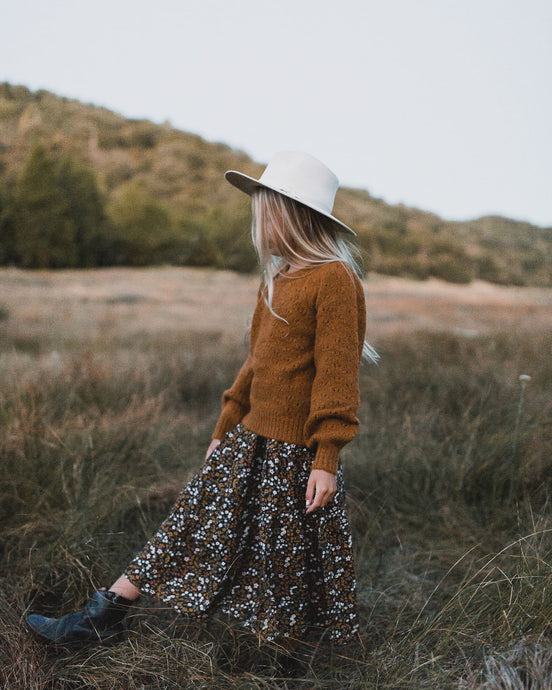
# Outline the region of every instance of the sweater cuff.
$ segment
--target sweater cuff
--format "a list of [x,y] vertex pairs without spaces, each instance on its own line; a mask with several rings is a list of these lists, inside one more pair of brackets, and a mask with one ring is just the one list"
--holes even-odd
[[339,447],[332,445],[318,445],[316,452],[315,458],[311,466],[311,470],[323,470],[331,473],[335,475],[337,474],[339,455]]
[[238,406],[231,403],[227,403],[224,408],[223,412],[220,416],[212,436],[213,439],[221,440],[225,434],[237,425],[242,420],[242,409]]

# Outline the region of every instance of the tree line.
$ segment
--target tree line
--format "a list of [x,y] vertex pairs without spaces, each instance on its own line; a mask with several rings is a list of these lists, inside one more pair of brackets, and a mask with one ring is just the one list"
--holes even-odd
[[[258,263],[249,237],[250,209],[246,198],[223,204],[213,181],[190,182],[191,192],[183,202],[181,194],[156,192],[151,176],[145,179],[138,170],[114,183],[99,165],[97,169],[67,146],[64,153],[54,153],[38,137],[12,176],[4,174],[0,191],[0,264],[33,269],[88,268],[117,265],[142,266],[161,264],[222,268],[246,272],[254,270]],[[358,232],[357,242],[367,270],[419,279],[431,276],[458,283],[470,282],[474,278],[507,284],[552,284],[552,234],[549,229],[528,228],[503,235],[507,221],[499,218],[480,219],[481,229],[468,231],[459,224],[446,223],[405,208],[393,208],[368,198],[365,192],[344,189],[342,215]]]
[[[228,235],[228,219],[218,218],[214,212],[209,219],[201,215],[191,217],[178,212],[173,205],[160,201],[140,182],[132,180],[122,185],[109,197],[101,192],[94,170],[89,165],[67,153],[59,157],[50,154],[41,142],[35,142],[17,178],[0,191],[0,264],[35,269],[66,268],[84,268],[117,265],[141,266],[164,263],[192,266],[225,267],[249,272],[257,262],[246,231]],[[233,219],[234,224],[245,221],[244,219]]]

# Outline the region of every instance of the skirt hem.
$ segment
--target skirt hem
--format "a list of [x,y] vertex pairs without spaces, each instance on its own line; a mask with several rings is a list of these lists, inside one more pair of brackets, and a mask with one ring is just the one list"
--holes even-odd
[[333,501],[314,513],[306,516],[304,498],[314,452],[304,447],[263,438],[239,425],[227,434],[199,471],[184,488],[167,518],[153,537],[127,567],[125,574],[138,589],[171,606],[183,615],[199,622],[220,612],[239,622],[240,627],[268,641],[286,638],[300,638],[313,629],[334,644],[348,643],[359,633],[351,538],[346,512],[341,466],[337,475],[338,489]]

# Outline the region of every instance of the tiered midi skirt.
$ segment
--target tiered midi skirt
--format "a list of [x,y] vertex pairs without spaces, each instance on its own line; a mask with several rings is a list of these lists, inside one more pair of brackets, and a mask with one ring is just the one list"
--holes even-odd
[[350,531],[347,519],[341,465],[337,475],[337,492],[332,502],[308,515],[305,511],[305,493],[314,453],[305,447],[261,437],[239,425],[226,435],[202,467],[181,492],[169,515],[153,537],[131,562],[125,572],[130,581],[143,592],[169,604],[185,615],[198,619],[220,612],[237,619],[242,627],[269,641],[285,638],[303,639],[316,631],[334,643],[349,642],[358,631],[356,592]]

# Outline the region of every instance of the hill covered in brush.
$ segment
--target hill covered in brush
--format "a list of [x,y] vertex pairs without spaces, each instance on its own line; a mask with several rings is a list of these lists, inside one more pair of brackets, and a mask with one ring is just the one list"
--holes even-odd
[[[249,199],[237,193],[223,179],[224,170],[237,169],[257,177],[264,168],[244,153],[163,124],[125,118],[109,110],[41,91],[31,92],[26,87],[0,83],[0,264],[36,268],[52,268],[171,263],[179,265],[211,266],[249,272],[257,264],[249,236]],[[500,217],[486,217],[466,222],[450,222],[430,213],[400,205],[392,206],[361,189],[339,189],[334,212],[356,230],[366,270],[418,278],[434,276],[453,282],[466,282],[478,278],[504,284],[529,285],[552,285],[552,230]]]

